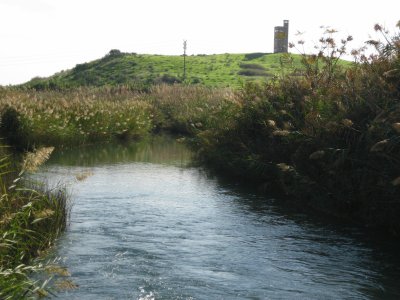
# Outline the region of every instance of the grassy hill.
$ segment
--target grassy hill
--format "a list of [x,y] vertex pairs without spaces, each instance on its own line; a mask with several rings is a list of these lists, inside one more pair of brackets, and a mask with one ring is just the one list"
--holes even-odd
[[[48,78],[35,78],[23,85],[39,89],[85,86],[95,86],[124,84],[135,85],[144,87],[156,83],[171,83],[183,81],[183,56],[154,55],[130,53],[123,53],[118,50],[112,50],[106,55],[100,59],[85,63],[76,65],[73,69],[60,72]],[[300,55],[291,55],[291,60],[281,54],[258,53],[242,54],[227,54],[201,55],[203,54],[186,56],[186,83],[201,84],[214,87],[239,86],[243,81],[256,80],[265,80],[281,72],[282,63],[287,67],[300,67]]]

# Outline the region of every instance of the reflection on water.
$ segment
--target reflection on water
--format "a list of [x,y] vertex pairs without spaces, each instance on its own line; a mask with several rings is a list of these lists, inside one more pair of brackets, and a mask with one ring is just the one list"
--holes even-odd
[[166,164],[184,166],[191,161],[191,152],[182,143],[178,143],[173,137],[166,135],[160,135],[135,143],[120,143],[112,142],[98,145],[91,145],[79,148],[71,149],[57,149],[49,160],[48,165],[54,164],[66,166],[92,166],[116,164],[131,162],[142,162]]
[[[275,199],[268,199],[208,176],[196,168],[186,166],[190,161],[190,151],[167,136],[138,145],[107,145],[61,153],[53,157],[42,175],[54,182],[71,181],[74,200],[70,228],[58,243],[56,251],[72,274],[71,279],[81,287],[58,294],[60,299],[400,299],[400,263],[393,245],[381,246],[358,232],[345,230],[336,226],[311,221],[308,217],[287,211],[274,203]],[[94,174],[81,181],[73,180],[74,176],[88,170]]]

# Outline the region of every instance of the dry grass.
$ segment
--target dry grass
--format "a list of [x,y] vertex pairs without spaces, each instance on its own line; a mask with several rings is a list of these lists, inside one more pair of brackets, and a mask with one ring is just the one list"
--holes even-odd
[[41,165],[46,161],[47,161],[54,149],[54,147],[43,147],[39,149],[32,152],[27,152],[24,156],[22,166],[22,170],[25,171],[31,172],[35,172],[38,168]]

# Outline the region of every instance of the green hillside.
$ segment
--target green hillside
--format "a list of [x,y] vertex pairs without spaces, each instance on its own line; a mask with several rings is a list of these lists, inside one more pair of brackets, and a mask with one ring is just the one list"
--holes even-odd
[[[143,86],[160,83],[183,82],[183,56],[154,55],[130,53],[123,53],[118,50],[112,50],[101,59],[90,62],[76,65],[73,69],[61,72],[47,78],[34,78],[24,85],[38,89],[84,86],[96,86],[125,84]],[[201,55],[186,56],[186,83],[195,84],[201,84],[214,87],[239,86],[243,81],[256,80],[264,80],[280,73],[282,62],[287,68],[300,66],[300,55],[291,55],[292,60],[281,54],[258,53],[242,54],[227,54]]]

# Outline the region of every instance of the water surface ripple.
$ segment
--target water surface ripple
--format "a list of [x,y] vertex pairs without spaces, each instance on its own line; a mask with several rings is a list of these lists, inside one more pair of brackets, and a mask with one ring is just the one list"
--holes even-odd
[[[78,289],[60,292],[58,299],[395,299],[400,297],[399,260],[389,247],[381,247],[356,234],[344,233],[334,227],[309,221],[305,216],[284,213],[273,201],[222,183],[196,168],[185,166],[191,156],[187,149],[171,140],[165,138],[141,146],[113,146],[103,150],[98,145],[93,151],[87,148],[58,154],[50,161],[42,175],[54,182],[68,182],[74,200],[70,228],[58,242],[55,253],[69,269],[73,281],[79,285]],[[82,181],[75,180],[74,175],[90,171],[93,175]],[[102,158],[94,157],[99,152]]]

